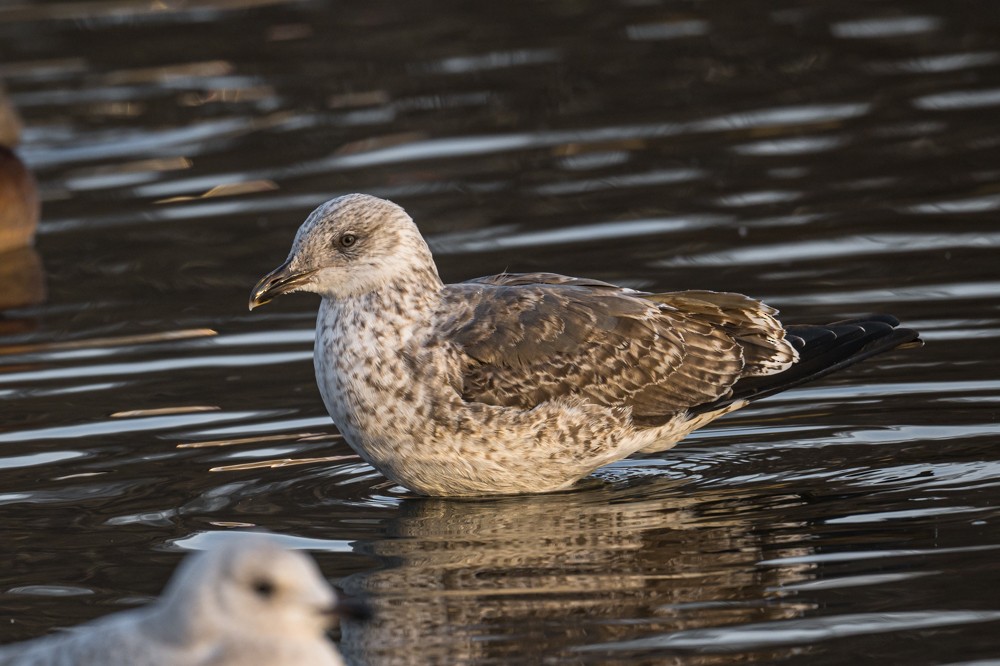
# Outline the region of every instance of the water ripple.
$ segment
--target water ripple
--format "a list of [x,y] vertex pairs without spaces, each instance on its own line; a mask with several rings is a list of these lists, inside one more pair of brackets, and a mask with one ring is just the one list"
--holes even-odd
[[41,428],[9,431],[0,433],[0,442],[21,442],[54,439],[74,439],[92,436],[182,428],[203,424],[267,417],[276,413],[272,411],[246,411],[242,412],[224,412],[200,413],[127,419],[118,419],[65,426],[53,426]]
[[196,368],[217,367],[245,367],[293,363],[312,359],[312,350],[307,351],[264,353],[248,355],[215,356],[156,359],[126,363],[114,363],[47,369],[37,369],[29,371],[0,373],[0,385],[7,384],[112,376],[174,372]]
[[579,647],[578,651],[629,651],[667,648],[703,651],[711,653],[763,649],[768,647],[803,644],[856,636],[902,631],[910,631],[987,622],[1000,622],[1000,611],[934,610],[930,611],[893,612],[846,614],[750,624],[733,627],[720,627],[679,631],[662,636]]
[[497,251],[516,248],[598,241],[608,239],[622,239],[723,225],[732,219],[721,215],[692,215],[685,217],[612,221],[535,231],[522,231],[516,234],[503,233],[504,229],[495,227],[488,230],[478,230],[470,233],[458,232],[436,235],[428,239],[432,247],[438,254],[448,254]]
[[926,110],[958,110],[991,107],[1000,105],[1000,87],[980,90],[965,90],[927,95],[914,99],[913,104],[918,108]]
[[942,18],[931,16],[901,16],[899,17],[886,17],[862,19],[851,21],[845,21],[832,24],[830,30],[835,37],[850,39],[875,39],[913,35],[939,30],[943,24]]
[[776,257],[794,257],[796,261],[800,261],[872,254],[918,252],[930,250],[965,248],[985,248],[1000,247],[1000,233],[993,232],[971,233],[909,233],[883,233],[790,242],[766,243],[703,254],[693,254],[656,261],[654,265],[660,267],[669,267],[693,265],[710,266],[741,264],[764,264],[773,263]]

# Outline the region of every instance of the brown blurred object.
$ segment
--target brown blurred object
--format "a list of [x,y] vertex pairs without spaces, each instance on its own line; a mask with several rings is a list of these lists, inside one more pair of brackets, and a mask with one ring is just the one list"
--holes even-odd
[[39,202],[34,178],[17,156],[6,147],[0,145],[0,252],[32,244],[39,217]]
[[32,244],[39,217],[39,202],[37,190],[33,176],[13,151],[19,141],[21,122],[14,108],[7,98],[4,90],[0,86],[0,252]]
[[0,310],[39,303],[45,299],[45,283],[43,266],[37,252],[31,247],[39,220],[40,208],[37,187],[33,175],[13,151],[20,138],[21,121],[12,105],[7,98],[4,89],[0,85]]
[[[39,303],[45,300],[46,295],[44,267],[38,254],[32,247],[21,247],[8,250],[0,254],[0,311]],[[0,332],[4,331],[2,325],[0,325]]]
[[0,82],[0,146],[15,147],[19,141],[21,126],[21,121],[14,108],[7,98],[5,89]]

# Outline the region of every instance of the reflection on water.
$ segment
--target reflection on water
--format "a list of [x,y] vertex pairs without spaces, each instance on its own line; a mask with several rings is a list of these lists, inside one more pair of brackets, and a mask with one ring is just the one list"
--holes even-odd
[[[286,535],[292,545],[315,550],[326,575],[371,598],[380,618],[344,628],[343,645],[357,663],[729,663],[736,660],[818,664],[949,663],[996,658],[1000,477],[998,450],[998,270],[1000,15],[990,3],[777,4],[608,2],[472,4],[375,2],[355,7],[269,0],[30,2],[0,6],[0,143],[18,152],[0,155],[0,243],[18,248],[0,256],[0,516],[10,554],[0,577],[0,641],[28,638],[155,596],[185,549],[202,547],[219,530],[257,524]],[[668,454],[615,464],[586,486],[554,496],[455,502],[411,498],[355,457],[330,422],[316,390],[310,361],[315,302],[301,295],[250,318],[245,293],[258,274],[284,257],[289,235],[316,204],[352,190],[393,198],[418,219],[449,282],[498,271],[547,270],[607,280],[638,288],[739,290],[778,305],[789,321],[834,320],[873,311],[892,311],[928,341],[919,353],[890,356],[732,414]],[[45,203],[34,250],[26,246],[35,224],[9,200]],[[26,188],[21,160],[35,173],[39,189]]]
[[[621,488],[597,487],[553,496],[480,501],[426,499],[404,500],[382,538],[360,543],[357,550],[375,558],[382,567],[344,580],[345,589],[372,596],[377,617],[371,624],[346,626],[342,644],[345,653],[367,664],[473,663],[509,663],[517,660],[527,645],[538,658],[572,658],[572,647],[582,640],[596,644],[637,635],[653,635],[698,627],[797,617],[807,607],[764,594],[765,590],[802,579],[797,570],[754,567],[761,553],[761,538],[748,515],[705,516],[703,509],[716,503],[737,507],[745,497],[715,492],[684,494],[675,484],[655,482]],[[724,663],[724,659],[705,657],[696,663]],[[775,503],[788,503],[792,498],[774,499]],[[413,643],[420,642],[423,649],[414,652]]]

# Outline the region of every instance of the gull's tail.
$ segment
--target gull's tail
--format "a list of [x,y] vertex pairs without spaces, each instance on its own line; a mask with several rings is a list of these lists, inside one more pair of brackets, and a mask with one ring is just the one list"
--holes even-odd
[[737,402],[741,406],[751,401],[771,395],[817,379],[878,354],[899,348],[919,347],[923,344],[917,331],[898,327],[899,321],[891,315],[877,314],[855,319],[840,321],[825,325],[794,325],[786,327],[786,337],[798,351],[799,360],[786,370],[775,374],[743,378],[734,385],[731,394],[709,403],[696,406],[689,411],[693,415],[707,415],[712,412],[725,413],[732,410]]

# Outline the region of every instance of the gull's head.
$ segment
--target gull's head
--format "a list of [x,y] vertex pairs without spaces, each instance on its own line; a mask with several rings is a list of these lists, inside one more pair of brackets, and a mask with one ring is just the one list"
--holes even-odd
[[357,602],[343,599],[324,579],[314,561],[304,553],[284,548],[274,536],[258,533],[225,535],[218,546],[192,556],[178,569],[163,598],[169,609],[197,624],[198,630],[252,635],[260,637],[315,639],[321,637],[337,617],[363,619],[367,610]]
[[249,304],[251,310],[282,294],[297,291],[310,291],[328,298],[337,299],[366,294],[398,281],[408,279],[430,279],[437,282],[437,273],[429,251],[412,219],[401,207],[389,201],[364,194],[350,194],[330,200],[313,211],[298,230],[288,257],[283,264],[260,279],[251,292]]

